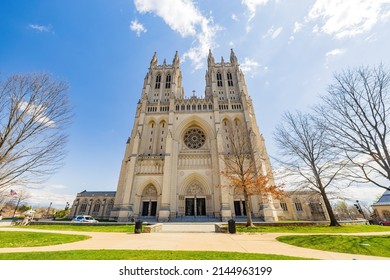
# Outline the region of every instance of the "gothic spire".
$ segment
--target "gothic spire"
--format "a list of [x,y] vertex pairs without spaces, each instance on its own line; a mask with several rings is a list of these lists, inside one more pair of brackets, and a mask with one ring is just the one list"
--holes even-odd
[[211,49],[209,49],[208,60],[208,67],[213,66],[215,63],[214,58],[212,54]]
[[172,65],[173,64],[175,66],[179,66],[180,65],[179,54],[178,56],[178,51],[176,51],[173,61]]
[[157,65],[157,55],[155,51],[152,59],[150,63],[150,66],[153,67]]
[[231,49],[230,60],[231,64],[238,64],[238,61],[236,56],[233,50],[234,49]]

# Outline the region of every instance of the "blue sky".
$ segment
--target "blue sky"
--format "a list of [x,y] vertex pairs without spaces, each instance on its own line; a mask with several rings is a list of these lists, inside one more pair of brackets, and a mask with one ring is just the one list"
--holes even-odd
[[[4,77],[15,72],[48,72],[70,84],[69,92],[74,108],[75,116],[69,129],[70,139],[65,166],[45,184],[30,190],[34,202],[46,207],[51,201],[58,207],[64,206],[67,201],[72,202],[76,193],[85,190],[116,190],[120,166],[126,142],[132,128],[136,105],[141,93],[144,78],[152,55],[156,50],[160,64],[166,57],[168,64],[172,61],[175,51],[179,51],[185,94],[190,95],[194,89],[198,95],[203,95],[206,58],[210,48],[218,62],[221,56],[228,60],[230,48],[234,49],[246,77],[247,87],[255,105],[258,124],[265,138],[270,155],[274,157],[277,153],[272,137],[276,125],[280,122],[282,113],[287,110],[300,110],[307,111],[315,104],[331,82],[333,73],[363,65],[390,64],[390,0],[238,0],[234,1],[146,0],[86,1],[26,0],[22,1],[0,0],[0,75]],[[353,199],[372,200],[383,190],[363,187],[357,192],[352,192]]]

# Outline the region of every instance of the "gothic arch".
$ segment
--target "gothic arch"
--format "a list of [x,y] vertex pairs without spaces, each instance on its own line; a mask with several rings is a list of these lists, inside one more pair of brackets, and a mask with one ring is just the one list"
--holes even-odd
[[158,192],[156,187],[152,184],[148,184],[142,189],[142,193],[140,197],[139,210],[139,212],[140,216],[149,217],[155,217],[157,214],[157,209],[159,198]]
[[204,194],[205,195],[211,195],[212,193],[211,188],[208,183],[206,179],[202,176],[198,174],[191,174],[184,179],[180,187],[179,191],[179,195],[186,195],[188,188],[195,183],[197,183],[203,188]]
[[210,139],[215,139],[216,136],[214,131],[210,125],[209,123],[199,117],[195,116],[191,117],[191,118],[184,121],[180,123],[174,132],[173,137],[174,139],[178,140],[182,139],[182,137],[187,129],[192,126],[197,126],[204,130],[205,134],[206,132],[206,137]]
[[213,206],[212,195],[210,187],[204,178],[198,174],[191,174],[183,181],[179,190],[178,211],[178,216],[204,216],[211,215],[213,211]]
[[157,122],[154,118],[150,118],[147,123],[147,126],[151,128],[153,123],[154,126]]
[[150,185],[154,185],[152,186],[156,189],[157,197],[161,196],[161,187],[157,181],[153,179],[150,179],[148,180],[139,186],[137,190],[136,195],[137,196],[141,197],[142,196],[145,189],[147,187]]

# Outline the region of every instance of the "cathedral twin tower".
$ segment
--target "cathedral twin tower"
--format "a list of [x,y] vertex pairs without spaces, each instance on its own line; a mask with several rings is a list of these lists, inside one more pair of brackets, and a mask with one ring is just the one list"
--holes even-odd
[[[271,174],[272,172],[264,141],[257,126],[253,106],[247,91],[244,76],[232,49],[229,62],[215,62],[213,55],[209,51],[206,77],[205,95],[201,98],[194,96],[186,98],[183,91],[179,57],[176,51],[172,64],[158,64],[156,53],[152,59],[143,85],[141,98],[138,103],[132,132],[126,145],[126,149],[121,168],[114,206],[111,212],[111,218],[120,221],[142,218],[155,218],[159,221],[192,220],[200,221],[214,219],[225,221],[238,216],[244,216],[249,209],[245,209],[244,198],[241,192],[221,187],[226,179],[220,174],[225,168],[222,156],[230,150],[224,134],[228,126],[238,122],[245,125],[248,131],[254,134],[251,143],[253,151],[261,155],[262,161],[261,172]],[[254,216],[269,221],[278,220],[277,215],[271,198],[266,195],[251,196],[251,211]]]

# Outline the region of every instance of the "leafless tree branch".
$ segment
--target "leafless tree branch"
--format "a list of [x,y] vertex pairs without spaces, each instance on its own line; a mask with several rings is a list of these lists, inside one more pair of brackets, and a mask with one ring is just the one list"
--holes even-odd
[[65,145],[67,141],[65,130],[71,118],[71,109],[67,93],[68,86],[64,82],[56,81],[48,74],[35,73],[26,75],[16,74],[11,76],[0,83],[0,189],[7,188],[13,185],[23,185],[42,182],[61,167],[65,153]]
[[351,164],[355,168],[351,172],[355,180],[372,183],[379,187],[389,190],[390,170],[389,131],[389,121],[387,117],[390,109],[389,101],[390,87],[390,72],[382,65],[376,68],[362,67],[358,69],[348,70],[335,75],[335,82],[328,88],[328,94],[322,97],[323,104],[316,109],[328,131],[332,142]]

